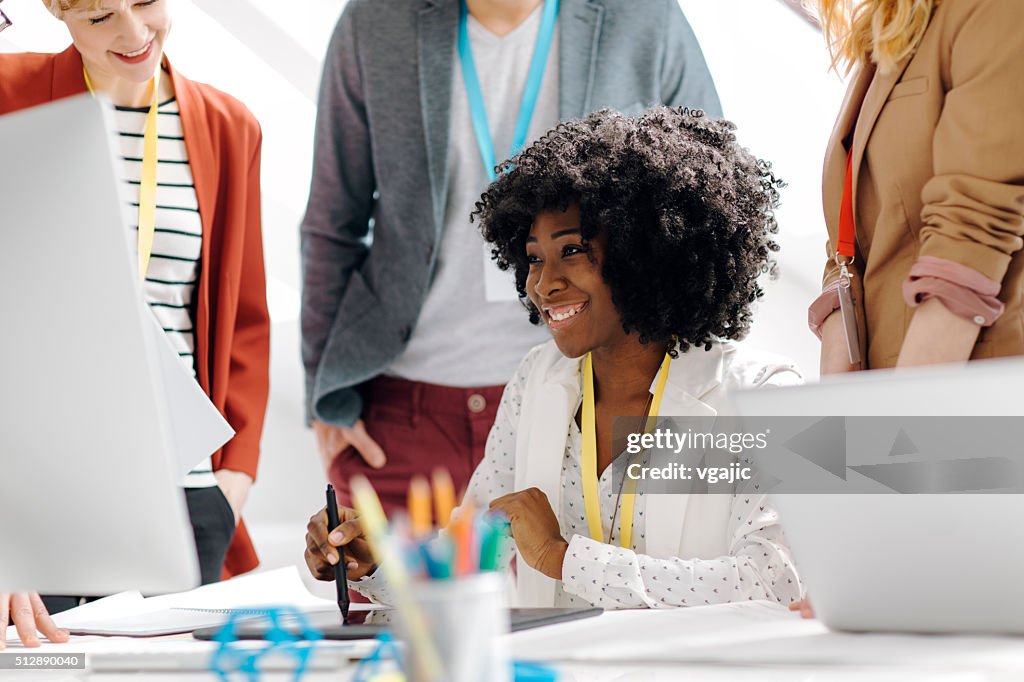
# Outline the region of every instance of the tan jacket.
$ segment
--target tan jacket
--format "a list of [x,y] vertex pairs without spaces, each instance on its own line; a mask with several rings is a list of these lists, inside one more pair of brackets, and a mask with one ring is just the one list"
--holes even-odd
[[914,310],[905,304],[901,287],[919,256],[934,256],[965,265],[1002,285],[999,297],[1007,309],[994,325],[982,330],[972,358],[1024,354],[1024,309],[1022,305],[1024,213],[1024,0],[945,0],[936,11],[916,53],[900,62],[892,73],[882,74],[869,67],[854,74],[826,152],[823,177],[823,203],[829,238],[825,284],[838,276],[833,263],[849,139],[852,131],[853,184],[857,253],[853,268],[861,339],[869,368],[892,367],[896,362]]

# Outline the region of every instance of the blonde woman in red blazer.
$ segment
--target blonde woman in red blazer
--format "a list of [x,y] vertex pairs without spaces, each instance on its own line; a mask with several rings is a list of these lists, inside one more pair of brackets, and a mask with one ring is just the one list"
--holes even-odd
[[[171,24],[166,0],[43,0],[52,13],[66,23],[74,44],[60,54],[0,54],[0,115],[87,92],[83,66],[87,69],[94,90],[103,93],[118,106],[147,108],[152,100],[150,81],[159,63],[163,67],[158,101],[177,100],[202,228],[198,281],[190,311],[195,335],[195,373],[201,386],[237,433],[234,438],[211,458],[215,477],[238,522],[222,569],[225,577],[253,569],[259,563],[240,514],[255,476],[268,390],[269,329],[261,232],[260,170],[261,134],[258,123],[242,103],[214,88],[188,80],[173,69],[163,56],[163,44]],[[0,650],[10,613],[25,644],[37,644],[36,628],[52,639],[62,639],[37,595],[0,595]]]

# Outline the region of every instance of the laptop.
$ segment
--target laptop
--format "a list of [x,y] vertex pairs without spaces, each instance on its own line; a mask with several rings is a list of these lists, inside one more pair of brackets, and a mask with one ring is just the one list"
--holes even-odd
[[4,521],[0,525],[0,590],[93,596],[135,589],[148,593],[179,592],[198,585],[196,551],[180,483],[180,462],[176,462],[152,321],[139,292],[115,165],[112,115],[104,105],[86,94],[0,118],[0,292],[0,319],[5,320],[0,340],[0,489]]
[[[773,495],[799,571],[818,618],[832,629],[848,631],[884,631],[938,633],[1024,633],[1024,543],[1017,541],[1024,516],[1024,497],[1015,494],[800,494]],[[907,370],[884,370],[851,374],[807,386],[756,389],[732,394],[738,413],[747,416],[1024,416],[1024,359],[1002,359]]]

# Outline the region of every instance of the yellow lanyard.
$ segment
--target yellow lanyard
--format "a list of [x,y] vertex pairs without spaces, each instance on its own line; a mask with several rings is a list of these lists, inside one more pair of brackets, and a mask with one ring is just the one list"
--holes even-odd
[[[144,136],[144,144],[139,201],[138,224],[138,266],[140,281],[144,281],[151,255],[155,229],[155,219],[158,155],[158,137],[157,124],[161,70],[159,65],[152,80],[152,101],[147,115]],[[95,94],[89,75],[83,65],[83,72],[89,92]]]
[[[582,442],[583,449],[581,468],[585,508],[590,536],[599,543],[605,541],[602,524],[599,500],[599,486],[597,472],[597,453],[594,380],[591,353],[585,356],[583,371]],[[620,512],[621,520],[620,547],[628,548],[632,547],[632,535],[636,482],[628,479],[622,495]],[[660,406],[668,376],[671,357],[667,353],[659,371],[649,414],[645,426],[645,431],[653,428]]]

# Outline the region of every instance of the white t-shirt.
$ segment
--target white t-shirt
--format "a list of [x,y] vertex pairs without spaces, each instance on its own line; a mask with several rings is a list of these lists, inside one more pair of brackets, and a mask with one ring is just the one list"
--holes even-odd
[[[158,144],[158,166],[154,236],[151,255],[143,286],[145,300],[186,368],[195,376],[195,333],[191,310],[192,297],[199,278],[202,236],[202,226],[197,197],[188,157],[177,100],[171,99],[159,104],[157,122]],[[146,119],[149,108],[116,107],[116,115],[126,201],[126,221],[132,253],[137,253],[138,237],[138,209]],[[210,458],[206,458],[189,473],[183,482],[184,487],[195,488],[216,486]]]
[[[489,181],[476,140],[460,63],[456,55],[453,73],[448,153],[448,188],[445,222],[433,277],[420,315],[405,351],[388,367],[387,374],[410,380],[460,387],[506,384],[528,349],[550,338],[546,329],[530,325],[527,312],[518,300],[488,302],[485,292],[485,243],[479,231],[479,224],[468,221]],[[498,163],[508,157],[541,21],[543,3],[526,20],[505,36],[493,35],[470,15],[468,23],[469,37]],[[556,29],[526,142],[527,146],[559,122],[558,33]],[[507,274],[509,290],[513,289],[511,273]]]

